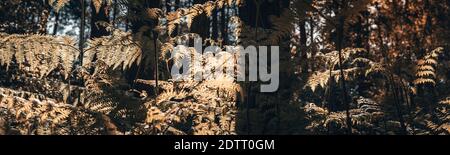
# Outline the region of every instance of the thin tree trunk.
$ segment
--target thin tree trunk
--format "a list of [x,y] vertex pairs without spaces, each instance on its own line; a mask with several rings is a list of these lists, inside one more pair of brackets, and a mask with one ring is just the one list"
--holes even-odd
[[158,51],[157,44],[158,34],[155,30],[153,33],[154,40],[155,56],[154,55],[155,67],[154,65],[155,69],[155,84],[156,82],[155,91],[155,101],[157,104],[158,88],[158,64],[159,66],[158,57]]
[[57,12],[55,12],[55,25],[54,25],[52,34],[55,35],[57,34],[57,31],[59,26],[59,22],[60,14]]
[[315,57],[317,50],[316,52],[314,45],[315,47],[314,40],[314,23],[313,16],[311,16],[310,19],[310,45],[309,50],[310,48],[312,57],[311,59],[311,70],[314,71],[315,71],[315,59],[314,55]]
[[302,71],[302,75],[307,76],[308,74],[308,70],[307,53],[306,47],[307,39],[306,26],[306,22],[305,20],[301,20],[299,23],[300,31],[300,47],[299,52],[301,64]]
[[[85,0],[80,0],[81,10],[80,28],[79,39],[79,50],[80,52],[79,57],[80,65],[83,66],[84,48],[84,41],[85,23],[85,15],[86,11],[85,4]],[[78,102],[74,102],[74,106],[76,107],[77,106],[76,103],[81,103],[81,91],[78,95]],[[70,77],[69,80],[69,101],[70,99],[70,93],[71,95],[70,88]],[[84,79],[80,79],[82,80],[82,83],[84,83]]]
[[339,60],[340,76],[342,84],[342,102],[345,107],[346,111],[347,123],[347,132],[348,134],[352,134],[352,123],[351,119],[350,112],[349,113],[350,107],[349,102],[347,98],[347,91],[346,84],[344,76],[342,54],[342,45],[343,37],[344,25],[345,17],[339,17],[339,23],[337,29],[338,38],[337,39],[337,45],[336,45],[338,53],[339,53]]
[[115,28],[116,24],[117,9],[117,3],[116,2],[118,1],[114,0],[113,1],[113,11],[112,24]]
[[81,65],[83,64],[82,60],[84,52],[83,49],[84,40],[85,24],[85,14],[86,10],[85,5],[85,0],[80,0],[81,8],[80,30],[79,37],[79,49],[81,53],[80,54],[79,61],[80,59]]

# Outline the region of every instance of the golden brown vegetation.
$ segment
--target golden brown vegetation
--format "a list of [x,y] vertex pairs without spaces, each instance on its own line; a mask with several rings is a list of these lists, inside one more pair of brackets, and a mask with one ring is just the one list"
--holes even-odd
[[[170,1],[94,0],[90,1],[50,0],[46,2],[22,0],[0,2],[0,103],[0,134],[117,134],[124,135],[153,134],[188,135],[281,134],[439,134],[450,135],[449,59],[449,2],[425,1],[347,0],[341,1],[311,0],[216,0],[212,1],[194,0]],[[221,69],[231,68],[239,74],[234,62],[227,61],[241,53],[230,54],[225,52],[203,54],[192,47],[182,48],[176,45],[190,45],[194,39],[203,37],[204,46],[217,45],[224,51],[227,45],[259,46],[276,45],[280,47],[280,87],[276,93],[260,93],[258,85],[263,83],[250,81],[236,82],[233,77],[223,74]],[[187,55],[196,57],[199,62],[191,65],[186,76],[192,78],[201,73],[206,78],[202,81],[187,80],[177,82],[170,74],[171,65],[181,66],[182,59]],[[84,21],[79,23],[78,42],[68,34],[58,35],[58,23],[65,24],[79,20]],[[52,22],[54,35],[49,35],[47,27]],[[91,25],[87,26],[85,18],[90,18]],[[171,55],[176,48],[180,52],[175,55]]]

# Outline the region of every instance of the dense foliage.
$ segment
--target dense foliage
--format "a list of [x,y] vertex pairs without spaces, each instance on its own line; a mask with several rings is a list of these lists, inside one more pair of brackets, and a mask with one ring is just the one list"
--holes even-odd
[[[236,0],[9,0],[0,2],[0,134],[118,134],[125,135],[156,134],[184,135],[283,134],[365,134],[450,135],[450,69],[449,45],[450,39],[450,1],[412,0],[388,1],[384,0]],[[259,92],[260,81],[238,81],[222,74],[216,69],[225,66],[224,61],[235,55],[222,56],[219,60],[206,55],[200,57],[201,63],[190,67],[186,76],[193,76],[199,72],[215,75],[202,81],[187,80],[178,82],[171,77],[170,66],[180,64],[184,55],[194,55],[198,53],[191,44],[195,37],[203,38],[203,46],[216,45],[225,50],[227,45],[280,46],[280,85],[277,91],[272,93]],[[171,55],[175,48],[181,51],[181,55]],[[177,45],[190,45],[190,48],[177,48]]]

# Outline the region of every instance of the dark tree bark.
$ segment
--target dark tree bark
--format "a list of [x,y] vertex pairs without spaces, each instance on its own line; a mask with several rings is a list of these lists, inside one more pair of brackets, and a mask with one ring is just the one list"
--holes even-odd
[[57,12],[55,12],[55,24],[53,28],[52,35],[56,35],[57,33],[58,28],[59,26],[59,22],[60,14]]
[[105,22],[109,23],[109,16],[107,13],[106,9],[108,9],[103,3],[98,12],[97,13],[93,3],[92,1],[91,4],[91,24],[90,22],[91,29],[90,38],[95,38],[107,35],[109,35],[109,33],[104,26],[97,24],[99,22]]

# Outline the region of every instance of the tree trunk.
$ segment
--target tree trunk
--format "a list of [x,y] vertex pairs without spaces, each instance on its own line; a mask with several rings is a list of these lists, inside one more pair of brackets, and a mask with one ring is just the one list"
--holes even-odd
[[344,76],[342,54],[342,49],[343,35],[344,27],[345,17],[341,16],[340,18],[339,16],[339,21],[337,29],[337,42],[336,44],[337,50],[339,54],[339,60],[340,76],[342,85],[342,102],[345,107],[346,111],[346,115],[347,119],[346,120],[347,128],[347,132],[348,134],[352,134],[352,124],[351,117],[349,112],[350,108],[350,104],[349,104],[347,91],[346,84]]
[[57,33],[58,28],[59,26],[59,22],[60,14],[57,12],[55,12],[55,26],[54,24],[52,35],[56,35]]
[[106,10],[107,9],[105,5],[103,3],[99,10],[97,13],[93,3],[92,1],[91,3],[91,24],[90,22],[91,29],[90,38],[95,38],[107,35],[109,35],[109,33],[104,26],[98,24],[98,22],[104,22],[109,23],[109,15],[105,14],[107,13]]

